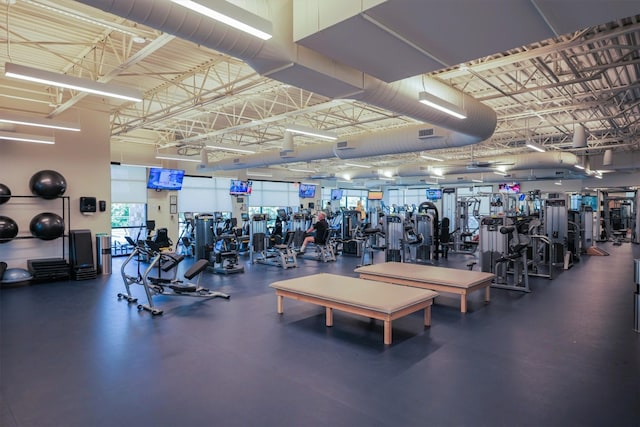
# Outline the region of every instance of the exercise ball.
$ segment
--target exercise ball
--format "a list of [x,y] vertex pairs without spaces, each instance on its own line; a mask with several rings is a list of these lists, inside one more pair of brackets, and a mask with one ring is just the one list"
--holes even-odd
[[63,195],[67,187],[66,179],[58,172],[51,170],[43,170],[34,174],[29,181],[29,187],[34,195],[47,199],[53,199]]
[[20,268],[8,268],[4,273],[0,282],[0,283],[5,284],[13,284],[28,281],[33,278],[30,272],[24,269]]
[[15,237],[18,233],[18,226],[16,222],[12,218],[4,216],[0,216],[0,243],[5,243],[9,241]]
[[10,188],[4,184],[0,183],[0,204],[2,204],[8,202],[10,198],[11,194]]
[[58,215],[54,213],[44,212],[33,217],[30,223],[30,230],[32,235],[43,240],[52,240],[63,236],[65,228],[63,219]]

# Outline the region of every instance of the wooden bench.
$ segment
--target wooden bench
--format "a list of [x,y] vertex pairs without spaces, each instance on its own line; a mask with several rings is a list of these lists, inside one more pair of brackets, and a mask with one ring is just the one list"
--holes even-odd
[[365,266],[354,269],[360,278],[408,286],[434,290],[440,292],[459,294],[461,301],[461,312],[467,313],[466,295],[476,290],[485,289],[485,301],[490,302],[490,286],[495,276],[493,273],[480,272],[433,266],[393,262],[386,262],[378,264]]
[[269,286],[276,290],[277,300],[277,314],[283,314],[283,301],[285,297],[318,305],[325,307],[326,317],[326,326],[333,326],[333,309],[384,321],[384,343],[388,345],[392,343],[392,321],[417,311],[424,309],[424,326],[431,326],[431,306],[437,293],[432,291],[349,277],[323,273],[275,282]]

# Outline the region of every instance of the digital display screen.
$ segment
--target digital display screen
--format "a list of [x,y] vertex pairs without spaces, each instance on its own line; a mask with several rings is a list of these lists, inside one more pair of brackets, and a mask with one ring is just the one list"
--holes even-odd
[[332,189],[331,192],[331,200],[341,200],[343,196],[343,190],[339,189]]
[[442,199],[442,190],[440,189],[427,189],[426,192],[426,196],[427,200],[432,200],[430,201],[438,200]]
[[311,184],[300,184],[299,189],[299,197],[302,198],[314,198],[315,194],[316,186]]
[[181,190],[185,172],[184,170],[157,168],[150,168],[149,173],[149,178],[147,184],[147,189],[164,190]]
[[381,191],[369,191],[368,194],[367,199],[370,200],[382,200],[383,196],[383,192]]
[[229,195],[250,195],[252,188],[252,181],[235,180],[231,180]]
[[499,189],[498,187],[499,192],[507,193],[512,194],[520,193],[520,185],[521,184],[513,182],[515,183],[507,183],[499,184]]

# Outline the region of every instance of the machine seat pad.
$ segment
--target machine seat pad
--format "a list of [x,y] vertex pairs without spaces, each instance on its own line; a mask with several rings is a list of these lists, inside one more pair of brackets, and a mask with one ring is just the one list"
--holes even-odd
[[206,269],[209,264],[208,260],[202,259],[201,259],[196,262],[184,273],[184,277],[189,280],[201,273],[202,271]]
[[184,255],[180,255],[176,253],[170,252],[172,253],[163,253],[162,258],[161,267],[163,271],[167,272],[174,268],[177,265],[184,260],[185,256]]

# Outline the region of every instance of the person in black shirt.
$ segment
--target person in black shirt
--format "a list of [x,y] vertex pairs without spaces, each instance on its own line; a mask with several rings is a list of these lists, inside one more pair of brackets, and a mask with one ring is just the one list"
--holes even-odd
[[300,254],[304,254],[306,247],[309,243],[314,243],[318,245],[324,245],[326,242],[327,231],[329,227],[329,225],[326,219],[326,214],[323,212],[319,212],[317,216],[317,220],[307,231],[307,233],[313,233],[305,238],[302,245],[300,249]]

